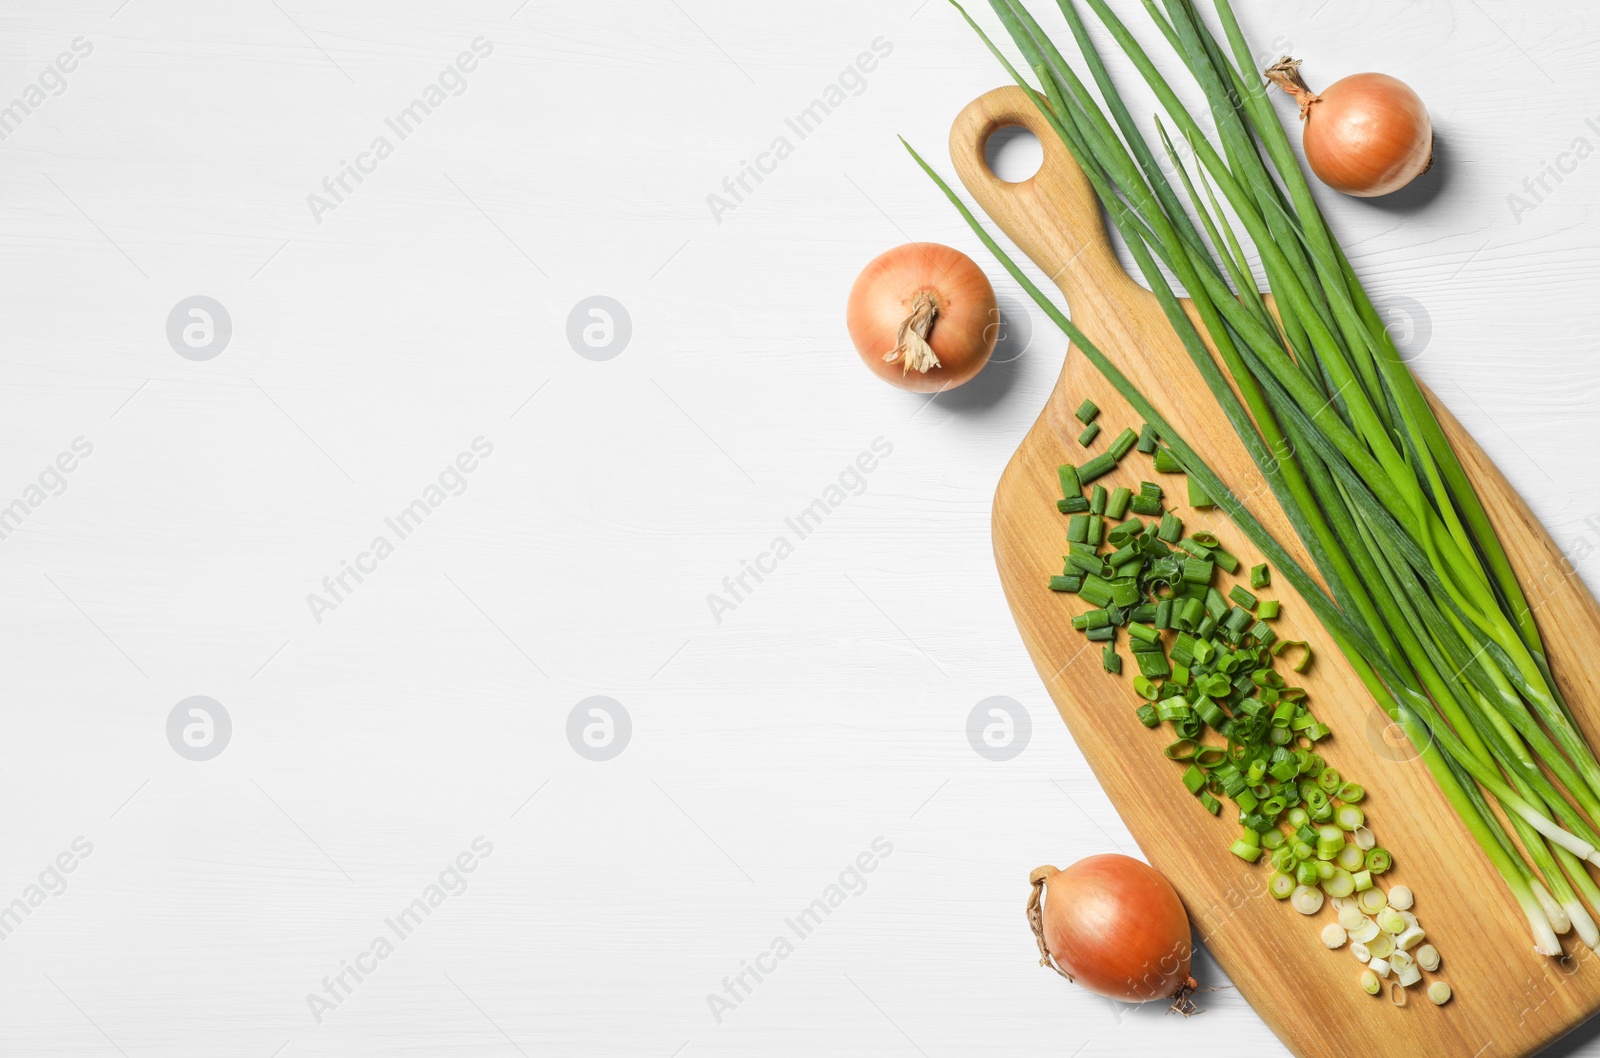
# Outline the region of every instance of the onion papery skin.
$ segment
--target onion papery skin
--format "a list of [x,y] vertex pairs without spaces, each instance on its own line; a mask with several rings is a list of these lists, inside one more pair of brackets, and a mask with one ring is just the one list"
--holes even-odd
[[[939,392],[962,385],[978,374],[989,361],[999,335],[999,312],[993,288],[984,272],[967,255],[942,244],[918,242],[899,246],[870,261],[854,282],[847,305],[847,320],[851,339],[863,363],[880,378],[894,386],[914,392]],[[924,372],[911,367],[904,357],[885,359],[898,345],[901,325],[913,315],[920,295],[931,299],[935,313],[925,339],[939,363]]]
[[1042,943],[1060,971],[1080,986],[1109,999],[1137,1003],[1160,1000],[1186,1001],[1195,984],[1189,973],[1193,942],[1188,919],[1173,887],[1159,872],[1137,860],[1114,853],[1087,857],[1063,871],[1043,866],[1031,875],[1036,886],[1043,884]]
[[1321,181],[1339,191],[1357,197],[1376,197],[1396,192],[1429,169],[1433,158],[1433,133],[1427,109],[1415,92],[1403,82],[1382,73],[1361,73],[1342,78],[1317,95],[1305,108],[1303,143],[1307,162]]

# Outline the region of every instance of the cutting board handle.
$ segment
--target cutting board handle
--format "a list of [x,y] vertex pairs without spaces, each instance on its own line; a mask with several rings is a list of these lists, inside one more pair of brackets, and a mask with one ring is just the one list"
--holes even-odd
[[[1044,270],[1073,305],[1079,296],[1135,296],[1141,290],[1121,266],[1110,243],[1093,187],[1026,91],[1015,85],[989,91],[969,104],[955,119],[950,134],[950,153],[961,180],[986,213]],[[1017,184],[1000,179],[989,167],[986,157],[987,143],[996,130],[1019,126],[1032,132],[1043,146],[1043,163],[1036,174]]]

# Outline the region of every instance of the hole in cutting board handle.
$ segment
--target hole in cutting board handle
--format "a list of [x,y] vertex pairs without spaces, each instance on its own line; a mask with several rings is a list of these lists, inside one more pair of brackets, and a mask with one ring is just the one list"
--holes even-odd
[[1031,130],[1017,125],[1008,125],[997,128],[988,136],[984,148],[985,161],[992,173],[1001,181],[1013,184],[1022,183],[1034,176],[1043,165],[1043,145]]

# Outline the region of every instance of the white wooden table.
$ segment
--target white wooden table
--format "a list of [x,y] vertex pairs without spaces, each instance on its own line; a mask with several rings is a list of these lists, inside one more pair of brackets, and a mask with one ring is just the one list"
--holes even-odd
[[[0,430],[0,591],[5,608],[0,902],[24,901],[0,921],[0,1053],[19,1055],[873,1055],[1283,1053],[1245,1004],[1223,990],[1199,1023],[1096,1000],[1037,967],[1022,913],[1030,867],[1133,846],[1046,699],[1015,635],[989,559],[988,508],[997,474],[1060,370],[1066,342],[1025,309],[994,365],[970,387],[931,402],[882,387],[859,366],[842,327],[845,291],[865,260],[906,239],[944,240],[990,262],[893,139],[898,131],[941,162],[949,119],[999,73],[947,6],[910,0],[755,6],[724,0],[390,2],[33,0],[0,14],[0,127],[0,305],[6,342]],[[1357,265],[1412,329],[1417,365],[1529,497],[1590,584],[1600,584],[1595,219],[1600,163],[1561,152],[1600,149],[1600,22],[1586,5],[1460,0],[1395,5],[1241,0],[1239,11],[1264,52],[1292,51],[1316,85],[1364,68],[1401,75],[1429,101],[1442,141],[1439,176],[1402,204],[1327,201]],[[994,696],[1018,711],[1016,754],[975,752],[968,717]],[[818,499],[839,501],[803,537],[787,522]],[[1531,200],[1544,164],[1572,169]],[[1600,1053],[1592,1030],[1563,1053]]]

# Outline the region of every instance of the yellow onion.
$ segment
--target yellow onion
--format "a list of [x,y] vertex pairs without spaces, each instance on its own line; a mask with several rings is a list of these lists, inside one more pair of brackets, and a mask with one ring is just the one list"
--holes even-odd
[[1192,944],[1189,922],[1175,890],[1159,872],[1138,860],[1118,854],[1102,854],[1082,859],[1063,872],[1047,865],[1032,872],[1027,914],[1040,950],[1040,963],[1095,994],[1130,1003],[1165,1000],[1187,1015],[1196,1009],[1190,997],[1197,985],[1189,974]]
[[1286,57],[1265,71],[1267,77],[1299,103],[1306,160],[1315,174],[1333,189],[1358,197],[1378,197],[1401,189],[1430,168],[1433,160],[1433,135],[1429,115],[1420,97],[1405,83],[1382,73],[1358,73],[1338,80],[1320,93],[1313,93],[1298,72],[1300,61]]
[[995,294],[985,274],[968,256],[950,247],[932,243],[909,243],[883,253],[865,267],[852,287],[847,306],[847,327],[861,359],[874,374],[893,385],[913,392],[940,392],[968,382],[987,364],[997,341],[999,319]]

